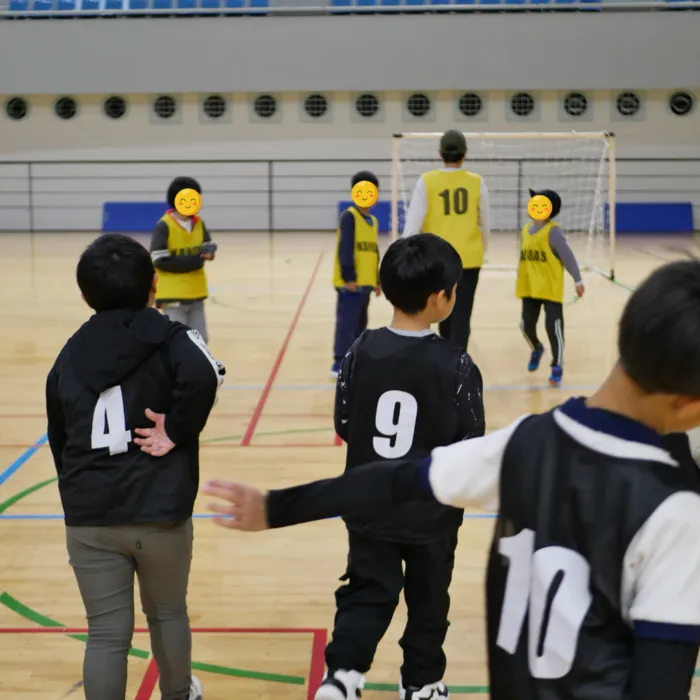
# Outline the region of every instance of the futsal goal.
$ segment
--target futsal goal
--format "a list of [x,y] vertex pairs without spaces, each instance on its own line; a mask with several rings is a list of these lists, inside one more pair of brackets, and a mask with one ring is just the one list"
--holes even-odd
[[[465,133],[468,149],[465,167],[483,177],[489,192],[489,220],[491,232],[512,233],[514,246],[527,219],[528,190],[551,189],[559,193],[562,200],[562,211],[556,218],[583,267],[613,279],[615,254],[615,158],[613,134],[602,132]],[[443,166],[438,153],[441,133],[400,133],[393,136],[392,220],[391,225],[393,239],[401,235],[405,215],[416,181],[423,172]],[[504,265],[488,261],[483,267],[493,269],[515,269],[518,259],[514,249],[510,265],[510,254],[505,256]]]

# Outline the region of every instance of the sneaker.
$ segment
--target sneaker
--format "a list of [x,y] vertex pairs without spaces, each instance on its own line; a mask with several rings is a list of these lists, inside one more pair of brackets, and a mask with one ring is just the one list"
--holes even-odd
[[355,700],[361,697],[361,691],[365,683],[365,677],[357,671],[351,670],[337,670],[333,671],[329,670],[324,677],[321,685],[315,695],[315,700]]
[[409,686],[404,688],[402,678],[399,685],[400,693],[400,700],[448,700],[449,696],[449,691],[446,685],[441,681],[420,687]]
[[191,680],[189,700],[202,700],[203,694],[202,686],[201,682],[196,676],[192,675]]
[[549,382],[550,386],[555,387],[559,387],[561,383],[563,372],[561,366],[557,365],[553,365],[551,369],[551,374],[549,378]]
[[544,352],[544,347],[541,343],[537,349],[532,351],[531,354],[528,366],[528,371],[533,372],[537,370]]
[[340,371],[341,361],[335,361],[332,366],[330,372],[330,376],[336,380],[338,376]]

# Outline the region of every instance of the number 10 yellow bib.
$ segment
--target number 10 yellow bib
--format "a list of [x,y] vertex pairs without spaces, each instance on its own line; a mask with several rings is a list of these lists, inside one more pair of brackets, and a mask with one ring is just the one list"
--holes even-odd
[[451,244],[459,254],[464,268],[477,268],[482,266],[484,261],[484,252],[482,236],[478,224],[478,214],[480,201],[481,183],[481,176],[460,169],[434,170],[423,175],[426,191],[427,211],[423,226],[423,232],[436,234]]

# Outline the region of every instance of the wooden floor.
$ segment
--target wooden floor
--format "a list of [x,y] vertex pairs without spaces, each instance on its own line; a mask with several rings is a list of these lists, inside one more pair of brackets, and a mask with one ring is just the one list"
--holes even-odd
[[[53,700],[84,697],[79,685],[84,641],[51,627],[84,628],[84,612],[66,555],[60,504],[45,435],[43,388],[46,374],[63,343],[89,315],[73,280],[78,254],[93,237],[81,234],[2,235],[0,318],[0,686],[0,700]],[[331,282],[333,235],[237,235],[219,236],[219,256],[208,268],[213,295],[207,306],[212,351],[228,365],[227,383],[202,438],[202,477],[228,477],[273,487],[336,474],[343,468],[344,449],[336,444],[332,423],[333,383],[329,378],[335,297]],[[194,635],[194,658],[208,700],[268,698],[304,699],[323,671],[323,644],[334,617],[334,590],[345,565],[346,549],[344,527],[336,520],[260,535],[238,535],[213,527],[199,501],[194,562],[189,599]],[[629,289],[665,260],[677,258],[690,241],[642,238],[618,242],[617,285],[589,273],[585,299],[566,304],[566,368],[563,388],[548,389],[546,365],[534,376],[526,372],[528,350],[518,330],[519,312],[512,272],[483,271],[476,302],[470,349],[484,376],[488,429],[499,428],[522,413],[547,409],[566,397],[590,392],[614,363],[616,323]],[[482,586],[484,561],[492,520],[468,517],[462,529],[452,590],[451,626],[447,644],[449,664],[446,679],[455,694],[485,695],[487,680],[484,661]],[[401,659],[397,642],[406,616],[401,608],[377,655],[366,699],[393,698]],[[155,679],[146,634],[135,634],[127,698],[149,699]],[[512,238],[495,238],[491,261],[512,259]],[[371,326],[388,321],[391,310],[384,299],[371,302]]]

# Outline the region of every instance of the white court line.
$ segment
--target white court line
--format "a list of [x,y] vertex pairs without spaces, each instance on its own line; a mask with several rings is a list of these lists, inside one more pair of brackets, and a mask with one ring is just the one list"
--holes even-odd
[[[517,391],[540,390],[559,391],[563,390],[570,391],[581,391],[586,392],[595,390],[600,385],[563,385],[555,389],[548,385],[492,385],[484,387],[484,391],[501,392],[512,392]],[[274,389],[285,391],[303,391],[307,390],[312,391],[335,390],[335,383],[329,383],[327,384],[305,384],[273,385]],[[265,384],[244,384],[228,385],[224,384],[220,389],[229,391],[262,390]]]

